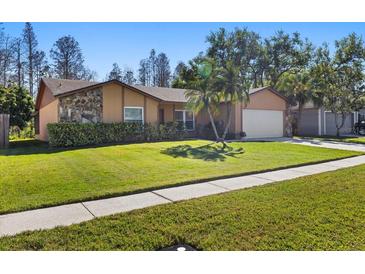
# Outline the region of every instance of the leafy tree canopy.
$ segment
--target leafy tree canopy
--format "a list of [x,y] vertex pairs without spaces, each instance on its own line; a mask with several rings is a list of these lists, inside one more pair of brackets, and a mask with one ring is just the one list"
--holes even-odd
[[0,113],[10,114],[10,126],[17,126],[21,129],[23,129],[31,119],[31,115],[34,109],[34,105],[33,100],[29,93],[25,88],[17,86],[18,85],[14,85],[9,87],[0,86]]

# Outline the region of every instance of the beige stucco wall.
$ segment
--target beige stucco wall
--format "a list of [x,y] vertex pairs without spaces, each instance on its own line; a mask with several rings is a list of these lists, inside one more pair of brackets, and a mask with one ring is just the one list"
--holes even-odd
[[48,87],[44,87],[44,90],[41,92],[43,92],[41,102],[40,100],[40,105],[39,107],[40,109],[52,102],[52,101],[56,100],[56,99],[53,95],[51,91],[50,91]]
[[144,98],[145,96],[129,89],[125,88],[124,100],[124,104],[125,106],[144,107]]
[[109,84],[111,85],[107,85],[102,88],[103,96],[103,122],[107,123],[116,122],[122,122],[122,87],[118,85],[114,84]]
[[42,95],[41,100],[39,104],[39,134],[35,135],[36,139],[44,141],[48,141],[47,124],[50,123],[58,122],[58,99],[55,97],[53,95],[49,88],[45,86],[41,87],[43,88],[40,92]]
[[145,122],[150,123],[158,123],[158,119],[159,119],[158,115],[159,107],[159,102],[153,99],[146,97],[145,100],[146,100],[145,120]]
[[[282,98],[269,90],[264,90],[251,95],[249,101],[246,106],[242,103],[236,103],[233,109],[233,114],[230,128],[230,132],[234,133],[238,133],[242,131],[242,108],[253,109],[278,110],[285,111],[287,107],[286,105],[286,101]],[[216,121],[227,121],[227,109],[225,104],[222,104],[217,112],[214,117]],[[197,115],[196,120],[197,124],[204,125],[210,123],[209,117],[206,110],[203,110]]]
[[210,123],[210,121],[208,113],[206,109],[203,109],[195,116],[195,120],[196,124],[201,125],[205,125],[209,123]]
[[164,109],[164,121],[167,122],[172,122],[173,120],[173,111],[174,107],[173,104],[160,104],[160,109]]
[[236,104],[235,114],[235,118],[234,133],[238,133],[242,131],[242,109],[245,108],[250,109],[254,109],[273,110],[284,111],[284,129],[285,127],[285,112],[287,108],[287,102],[281,97],[274,93],[269,90],[264,90],[250,95],[250,100],[245,107],[242,103],[241,105]]
[[[214,114],[214,120],[217,121],[222,121],[226,122],[228,116],[227,107],[226,105],[222,103],[219,108],[218,108]],[[202,126],[204,126],[210,123],[210,120],[209,115],[206,109],[203,109],[196,117],[196,123]],[[239,109],[240,104],[235,104],[233,107],[232,112],[233,110],[231,121],[230,132],[236,131],[235,130],[236,120],[236,110]]]
[[109,123],[112,122],[122,122],[124,113],[124,107],[144,107],[144,119],[146,123],[158,123],[158,116],[159,102],[154,99],[129,89],[116,84],[110,84],[103,87],[103,122]]
[[159,108],[160,109],[164,109],[164,118],[165,122],[170,122],[174,121],[174,110],[185,110],[186,108],[184,103],[160,103]]
[[274,93],[268,90],[263,90],[265,91],[258,92],[250,96],[250,101],[247,105],[247,109],[257,109],[276,110],[286,110],[286,101],[282,98]]
[[47,126],[48,123],[53,123],[58,122],[58,99],[55,99],[50,103],[45,106],[39,110],[39,134],[35,137],[39,140],[46,141],[48,141],[48,137]]

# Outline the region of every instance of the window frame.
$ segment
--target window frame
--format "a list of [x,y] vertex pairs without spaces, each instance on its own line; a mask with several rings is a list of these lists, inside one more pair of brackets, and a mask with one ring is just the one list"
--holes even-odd
[[126,109],[140,109],[143,111],[141,112],[142,118],[142,124],[144,124],[144,107],[130,106],[124,106],[123,111],[123,122],[129,122],[132,120],[126,120]]
[[[184,130],[187,131],[194,131],[195,129],[195,115],[193,111],[184,109],[175,109],[174,112],[176,112],[178,111],[183,112],[183,118]],[[193,127],[192,129],[187,129],[186,126],[186,112],[190,112],[192,113],[192,117]],[[177,121],[176,118],[176,117],[175,113],[174,113],[175,121]]]

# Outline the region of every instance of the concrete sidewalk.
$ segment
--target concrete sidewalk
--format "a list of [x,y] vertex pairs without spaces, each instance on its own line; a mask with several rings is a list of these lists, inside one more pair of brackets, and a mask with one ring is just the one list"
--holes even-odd
[[13,235],[25,231],[53,228],[57,226],[65,226],[90,220],[95,218],[152,206],[211,195],[256,186],[277,182],[339,169],[365,164],[365,155],[356,157],[293,168],[284,169],[275,171],[212,181],[176,187],[169,188],[137,194],[72,204],[33,210],[3,215],[0,215],[0,236]]

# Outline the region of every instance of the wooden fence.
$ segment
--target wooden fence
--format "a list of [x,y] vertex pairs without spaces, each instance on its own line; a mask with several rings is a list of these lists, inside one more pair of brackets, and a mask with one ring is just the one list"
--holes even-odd
[[10,115],[8,114],[0,114],[0,149],[3,148],[7,148],[9,144],[9,121]]

